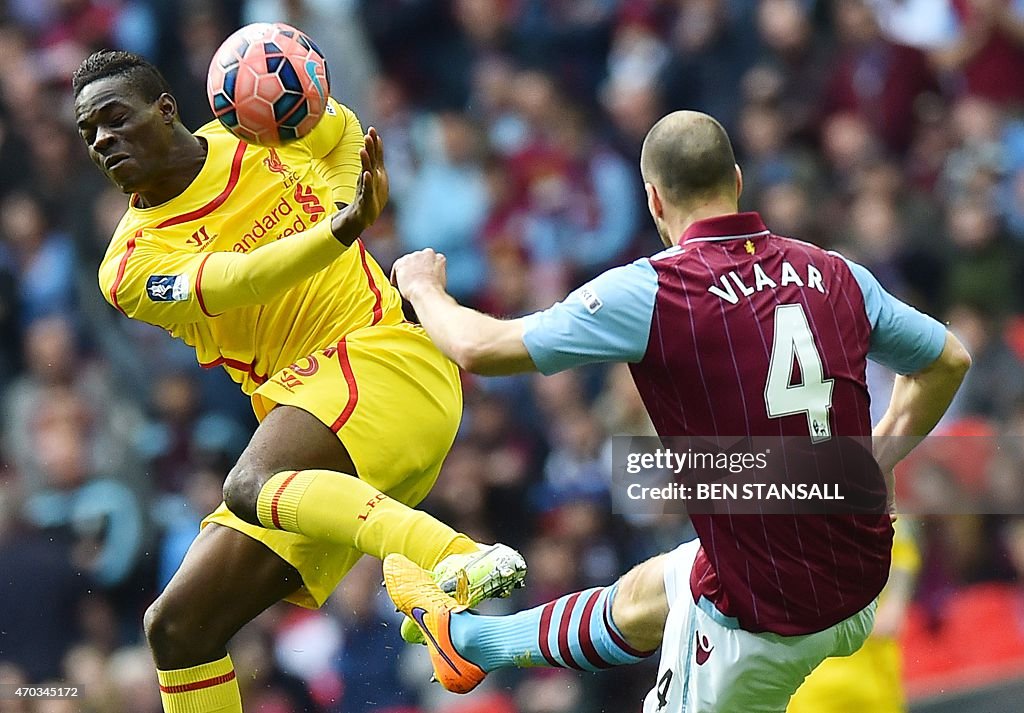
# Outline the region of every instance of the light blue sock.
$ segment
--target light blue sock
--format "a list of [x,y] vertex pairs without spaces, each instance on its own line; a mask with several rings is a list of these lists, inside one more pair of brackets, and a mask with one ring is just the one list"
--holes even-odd
[[451,639],[459,653],[488,672],[505,667],[547,666],[595,671],[638,662],[654,652],[641,652],[629,646],[611,620],[611,607],[617,584],[571,594],[532,609],[506,616],[485,616],[462,612],[451,617]]

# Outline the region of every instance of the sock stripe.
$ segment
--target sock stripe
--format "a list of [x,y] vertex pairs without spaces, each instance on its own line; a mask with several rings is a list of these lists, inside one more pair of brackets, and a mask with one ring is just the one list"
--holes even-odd
[[549,641],[550,628],[553,611],[555,606],[555,602],[550,602],[542,609],[539,628],[539,644],[541,653],[546,662],[552,667],[561,668],[565,668],[552,655],[550,648]]
[[580,596],[581,592],[577,592],[569,597],[566,603],[559,621],[559,629],[557,639],[558,650],[567,666],[577,670],[585,670],[573,658],[569,644],[569,631],[573,610]]
[[643,652],[638,650],[628,644],[619,633],[611,620],[609,612],[610,612],[613,597],[609,596],[606,600],[603,610],[603,618],[605,626],[614,644],[628,654],[638,658],[646,658],[652,655],[655,651]]
[[591,625],[594,609],[604,590],[598,589],[592,592],[585,603],[579,626],[580,645],[584,656],[591,665],[599,669],[611,668],[614,664],[607,662],[601,657],[594,644],[591,634]]
[[295,471],[285,479],[274,495],[271,504],[271,519],[274,526],[280,530],[284,529],[280,521],[278,509],[280,500],[285,490],[294,479],[298,475],[299,471]]
[[163,693],[170,694],[184,693],[212,687],[227,683],[235,679],[236,675],[235,671],[231,670],[225,674],[194,682],[176,685],[166,686],[162,684],[159,687]]

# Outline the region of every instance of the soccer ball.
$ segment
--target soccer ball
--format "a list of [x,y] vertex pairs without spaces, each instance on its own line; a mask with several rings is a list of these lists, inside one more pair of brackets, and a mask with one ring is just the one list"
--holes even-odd
[[311,131],[327,109],[330,80],[326,60],[316,44],[304,32],[283,23],[253,23],[239,29],[225,40],[213,57],[208,74],[207,88],[209,102],[214,114],[231,133],[246,142],[266,146],[278,146],[300,138]]

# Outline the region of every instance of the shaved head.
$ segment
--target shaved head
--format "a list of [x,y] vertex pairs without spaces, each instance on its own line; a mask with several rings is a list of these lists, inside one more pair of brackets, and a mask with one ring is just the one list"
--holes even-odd
[[720,123],[709,115],[692,111],[678,111],[667,115],[657,122],[647,135],[641,152],[641,172],[645,181],[654,185],[665,201],[678,207],[707,197],[722,194],[736,196],[736,161],[728,135]]

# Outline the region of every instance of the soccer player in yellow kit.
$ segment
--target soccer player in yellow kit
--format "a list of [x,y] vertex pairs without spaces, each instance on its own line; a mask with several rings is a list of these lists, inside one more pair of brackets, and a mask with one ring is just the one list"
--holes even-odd
[[427,569],[455,561],[463,585],[470,565],[487,573],[470,582],[483,597],[522,578],[525,568],[517,553],[501,545],[482,552],[471,539],[412,507],[431,489],[459,425],[462,403],[458,370],[401,311],[401,299],[358,237],[378,217],[388,197],[381,142],[372,128],[365,137],[353,112],[331,100],[326,114],[309,136],[275,150],[242,143],[214,121],[192,134],[181,123],[168,85],[152,64],[132,53],[103,51],[86,58],[73,77],[77,126],[94,163],[131,198],[98,271],[104,297],[127,317],[155,324],[194,347],[202,366],[222,366],[250,397],[261,425],[225,482],[225,503],[207,518],[181,568],[145,616],[146,635],[157,665],[166,713],[241,712],[240,695],[226,644],[238,629],[274,602],[285,599],[307,607],[319,606],[363,553],[379,557],[399,551]]

